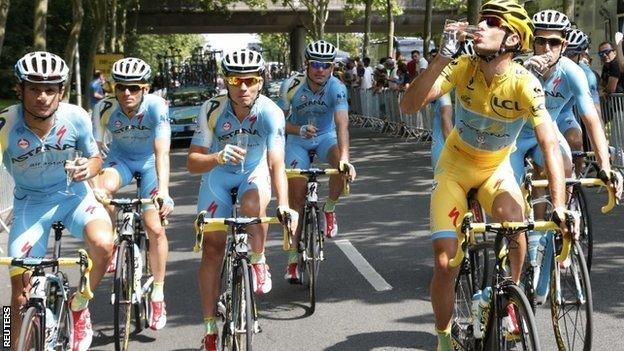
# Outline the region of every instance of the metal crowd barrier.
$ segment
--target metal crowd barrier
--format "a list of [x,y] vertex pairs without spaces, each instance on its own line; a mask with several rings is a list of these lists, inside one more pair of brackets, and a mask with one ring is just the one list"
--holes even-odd
[[609,145],[615,149],[615,155],[612,155],[612,161],[614,166],[621,169],[624,168],[624,94],[620,93],[616,94],[612,94],[601,98],[601,104],[602,116],[605,126],[605,130]]
[[[12,212],[13,193],[14,183],[12,177],[8,173],[3,166],[0,165],[0,233],[7,232],[8,234]],[[0,247],[0,253],[4,252]]]
[[401,113],[399,105],[402,96],[401,92],[386,89],[376,94],[371,90],[361,90],[357,88],[349,88],[350,107],[351,111],[350,116],[351,121],[354,125],[372,129],[376,131],[408,139],[414,139],[418,142],[426,142],[431,140],[431,126],[432,112],[429,106],[420,110],[415,114],[405,114]]

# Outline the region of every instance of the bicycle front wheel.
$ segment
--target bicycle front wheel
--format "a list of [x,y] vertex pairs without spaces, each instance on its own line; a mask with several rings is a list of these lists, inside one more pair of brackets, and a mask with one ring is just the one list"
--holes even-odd
[[580,212],[581,216],[580,221],[580,238],[579,240],[583,255],[584,255],[588,273],[591,272],[591,267],[593,255],[593,235],[591,219],[585,194],[583,188],[579,185],[575,186],[568,202],[568,209],[571,210]]
[[252,289],[251,282],[251,274],[248,261],[241,260],[239,266],[236,271],[232,303],[233,308],[232,313],[232,317],[234,324],[234,344],[232,350],[237,351],[251,351],[254,328],[253,302],[251,293]]
[[577,241],[572,249],[567,260],[561,263],[555,262],[551,271],[551,280],[550,293],[552,324],[559,350],[591,350],[592,343],[593,307],[591,286],[589,275],[579,243]]
[[489,324],[488,344],[495,346],[491,349],[498,350],[518,350],[535,351],[540,350],[539,339],[535,319],[528,301],[522,290],[517,286],[513,284],[509,284],[501,287],[503,293],[497,298],[496,309],[495,313],[491,313],[493,318]]
[[18,340],[17,349],[19,351],[24,351],[31,350],[42,351],[45,349],[44,344],[45,332],[41,317],[36,307],[32,306],[28,308],[23,316]]
[[306,224],[306,251],[307,253],[306,268],[309,279],[309,293],[310,313],[314,313],[316,304],[316,294],[318,278],[318,272],[320,267],[322,246],[323,238],[319,228],[320,228],[318,213],[317,209],[314,208],[309,211],[309,215]]
[[464,350],[469,350],[474,349],[474,342],[472,316],[471,306],[472,302],[472,297],[478,288],[474,284],[473,270],[469,255],[462,262],[455,286],[455,301],[452,326],[452,336],[459,347]]
[[114,329],[115,351],[124,351],[128,349],[130,330],[130,326],[132,318],[132,309],[133,305],[132,301],[133,289],[133,272],[134,268],[133,257],[133,248],[128,246],[128,241],[122,240],[117,249],[117,257],[113,291],[114,295]]

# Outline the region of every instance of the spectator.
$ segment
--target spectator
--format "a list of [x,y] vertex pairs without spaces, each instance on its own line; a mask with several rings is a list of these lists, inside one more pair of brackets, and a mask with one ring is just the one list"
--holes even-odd
[[96,104],[105,97],[104,87],[103,86],[106,82],[105,78],[101,71],[95,70],[93,75],[93,79],[90,84],[90,105],[91,111]]
[[360,89],[365,90],[371,89],[373,88],[374,72],[372,68],[370,66],[371,59],[368,57],[364,57],[363,62],[363,66],[362,75],[360,81]]
[[[379,93],[383,90],[388,87],[388,82],[387,71],[384,65],[382,64],[378,64],[374,72],[374,81],[375,81],[373,89],[375,93]],[[384,62],[386,61],[385,59]]]
[[418,68],[420,56],[420,51],[418,50],[413,50],[411,53],[411,58],[412,58],[407,64],[408,74],[409,72],[410,77],[416,77],[418,73]]
[[598,53],[603,63],[603,64],[600,82],[602,94],[608,94],[624,92],[624,79],[622,79],[619,65],[616,59],[616,52],[613,46],[610,42],[604,42],[599,45],[599,51]]
[[[357,71],[353,69],[355,68],[354,63],[352,60],[348,60],[344,71],[343,78],[345,84],[348,88],[353,87],[357,79]],[[356,72],[354,75],[354,71]]]
[[410,82],[411,82],[411,78],[408,71],[407,64],[403,61],[399,61],[398,66],[397,72],[399,88],[400,91],[403,91],[408,87]]
[[429,61],[433,60],[436,56],[438,54],[438,50],[434,48],[435,49],[431,49],[429,53]]
[[386,75],[388,83],[386,86],[392,90],[398,90],[399,88],[399,79],[397,71],[397,66],[395,60],[391,58],[387,58],[384,63],[384,67],[386,71]]

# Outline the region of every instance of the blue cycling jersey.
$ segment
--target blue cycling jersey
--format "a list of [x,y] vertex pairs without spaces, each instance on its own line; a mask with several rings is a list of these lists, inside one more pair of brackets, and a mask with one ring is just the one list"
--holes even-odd
[[[584,63],[577,64],[580,66],[587,79],[588,85],[590,92],[591,97],[594,104],[599,104],[600,100],[598,88],[598,84],[596,76],[589,66]],[[576,97],[567,102],[560,113],[559,117],[557,118],[558,122],[573,117],[573,108],[576,104]]]
[[[226,144],[236,145],[236,135],[241,133],[248,134],[247,151],[244,162],[245,173],[249,173],[262,162],[266,162],[266,152],[273,150],[284,150],[285,138],[285,120],[282,110],[270,99],[263,95],[259,95],[248,115],[241,122],[235,115],[229,98],[225,95],[210,99],[202,105],[197,121],[198,125],[192,140],[191,144],[207,148],[211,154],[223,150]],[[235,173],[240,170],[240,166],[227,163],[218,167],[224,167],[228,172]]]
[[318,92],[313,92],[310,88],[305,74],[297,74],[283,82],[280,91],[280,97],[278,101],[279,107],[285,111],[290,111],[289,122],[298,125],[314,124],[317,128],[317,135],[319,135],[335,131],[334,113],[338,111],[348,111],[347,91],[343,83],[338,79],[332,76]]
[[[584,115],[588,114],[595,110],[586,76],[582,69],[575,63],[566,57],[561,57],[556,65],[555,69],[545,82],[541,76],[539,79],[543,86],[546,97],[546,107],[553,121],[556,121],[564,107],[570,100],[574,100],[581,114]],[[526,123],[521,131],[520,137],[534,137],[534,128],[530,125]]]
[[436,165],[443,148],[444,142],[444,138],[442,130],[442,121],[441,108],[444,106],[451,106],[451,95],[452,94],[448,93],[443,95],[432,103],[433,116],[432,123],[432,139],[431,152],[432,166],[434,169]]
[[60,103],[58,108],[54,115],[54,125],[46,137],[42,139],[27,126],[24,119],[22,104],[17,104],[0,111],[0,159],[15,181],[15,196],[49,194],[62,190],[66,187],[66,174],[64,168],[65,161],[74,158],[74,151],[79,150],[85,158],[98,154],[98,148],[92,133],[91,123],[88,113],[83,109],[77,106],[64,103]]
[[112,139],[110,146],[110,154],[116,155],[125,159],[136,160],[144,159],[154,154],[154,139],[170,139],[170,127],[168,115],[168,107],[165,100],[153,94],[146,94],[143,99],[135,116],[131,118],[125,115],[115,97],[107,98],[99,102],[94,108],[93,114],[94,118],[94,133],[97,140],[103,142],[107,131],[111,133]]

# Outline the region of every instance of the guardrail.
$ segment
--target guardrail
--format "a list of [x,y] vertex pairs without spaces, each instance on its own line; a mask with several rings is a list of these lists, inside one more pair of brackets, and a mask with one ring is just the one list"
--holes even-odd
[[355,88],[349,89],[350,107],[350,115],[351,121],[355,126],[370,128],[379,132],[389,134],[407,139],[414,138],[418,142],[427,142],[431,140],[431,122],[433,117],[431,107],[427,106],[415,114],[402,114],[399,107],[400,99],[404,93],[387,89],[377,93],[370,90],[363,90]]
[[606,97],[601,97],[601,105],[602,115],[605,126],[605,131],[609,145],[615,148],[615,155],[612,155],[612,160],[613,166],[621,169],[624,168],[624,94],[620,93],[618,94],[611,94]]

